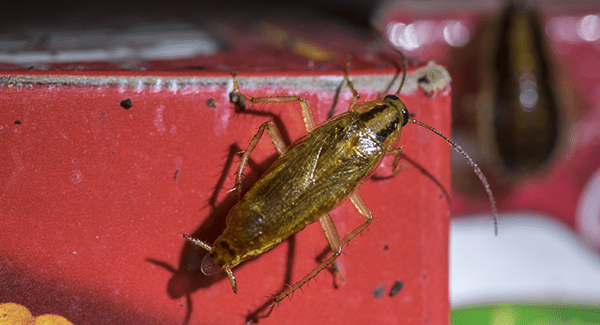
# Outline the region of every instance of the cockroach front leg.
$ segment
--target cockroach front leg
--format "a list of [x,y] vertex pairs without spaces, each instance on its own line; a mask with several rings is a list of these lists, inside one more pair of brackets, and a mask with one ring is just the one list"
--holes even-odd
[[400,167],[399,167],[402,156],[402,151],[401,147],[390,152],[388,155],[394,155],[394,159],[392,167],[392,176],[395,176],[407,167],[404,164]]

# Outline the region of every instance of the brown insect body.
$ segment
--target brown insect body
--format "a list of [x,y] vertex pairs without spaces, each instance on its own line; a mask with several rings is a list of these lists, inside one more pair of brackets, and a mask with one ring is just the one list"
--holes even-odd
[[[354,192],[378,165],[385,154],[390,153],[390,148],[398,136],[400,130],[408,121],[408,113],[405,106],[396,96],[390,95],[385,98],[383,102],[366,102],[350,111],[322,124],[294,142],[288,151],[279,157],[265,174],[254,184],[237,205],[232,208],[227,218],[227,227],[215,242],[209,256],[212,263],[219,271],[226,267],[232,268],[245,260],[259,255],[269,250],[290,236],[312,223],[331,210],[350,194]],[[211,266],[203,261],[203,272],[210,274]]]
[[561,138],[561,123],[564,123],[552,80],[551,64],[543,29],[535,10],[527,4],[511,4],[505,10],[498,24],[499,29],[496,36],[496,52],[489,64],[492,74],[486,78],[490,80],[490,104],[480,111],[480,135],[485,146],[489,148],[490,159],[496,163],[496,169],[504,174],[504,178],[513,181],[529,175],[539,173],[556,155]]

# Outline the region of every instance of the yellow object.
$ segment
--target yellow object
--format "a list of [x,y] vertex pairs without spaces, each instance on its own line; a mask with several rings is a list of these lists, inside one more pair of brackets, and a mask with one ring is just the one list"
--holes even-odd
[[25,325],[34,324],[34,320],[33,316],[29,310],[25,307],[15,303],[5,303],[0,305],[0,325],[8,324],[13,325]]
[[0,325],[74,325],[62,316],[51,314],[47,314],[36,317],[35,318],[27,308],[27,307],[14,303],[5,303],[0,305]]
[[35,325],[74,325],[70,322],[65,318],[61,316],[53,314],[47,314],[36,317],[35,321]]

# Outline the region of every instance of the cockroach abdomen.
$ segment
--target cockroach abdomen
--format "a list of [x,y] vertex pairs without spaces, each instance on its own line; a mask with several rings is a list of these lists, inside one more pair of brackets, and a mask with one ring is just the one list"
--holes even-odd
[[201,270],[204,275],[209,276],[215,275],[223,271],[222,269],[214,265],[211,260],[211,254],[209,253],[210,254],[206,254],[202,260],[201,265]]

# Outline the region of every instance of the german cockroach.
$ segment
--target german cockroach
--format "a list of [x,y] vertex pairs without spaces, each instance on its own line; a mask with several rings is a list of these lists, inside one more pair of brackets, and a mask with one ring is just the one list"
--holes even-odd
[[543,28],[540,22],[536,11],[530,3],[510,3],[496,22],[495,36],[491,43],[486,46],[486,51],[491,51],[487,65],[482,71],[490,71],[483,79],[487,85],[479,100],[478,115],[479,135],[489,160],[493,162],[495,171],[502,174],[504,180],[513,181],[538,173],[555,157],[561,140],[561,131],[567,118],[561,112],[558,98],[552,82],[552,66]]
[[[395,93],[376,100],[358,102],[359,96],[349,77],[350,57],[345,72],[344,81],[354,95],[347,111],[317,126],[309,102],[302,97],[291,96],[254,98],[241,93],[235,73],[233,73],[234,89],[231,98],[243,108],[244,104],[298,102],[301,107],[307,132],[288,147],[271,121],[263,123],[242,155],[237,171],[234,190],[240,195],[240,200],[230,211],[227,217],[227,227],[212,245],[184,234],[185,238],[196,246],[209,252],[202,261],[201,270],[206,276],[225,271],[229,278],[233,291],[237,293],[236,281],[232,269],[244,261],[264,253],[318,219],[324,230],[332,251],[331,256],[296,283],[273,298],[268,312],[262,318],[269,316],[275,305],[298,289],[335,261],[342,251],[342,247],[368,227],[374,217],[357,191],[360,185],[369,178],[385,156],[394,155],[393,171],[397,174],[402,151],[394,146],[404,126],[410,123],[425,127],[446,140],[452,147],[466,158],[483,184],[490,198],[495,222],[496,214],[495,202],[485,176],[467,154],[456,144],[431,126],[410,118],[407,108],[398,97],[406,77],[406,59],[403,54],[403,74],[400,86]],[[260,179],[241,198],[242,175],[251,153],[266,130],[280,156]],[[352,203],[364,218],[364,222],[344,237],[340,237],[329,212],[342,201],[347,199]]]

